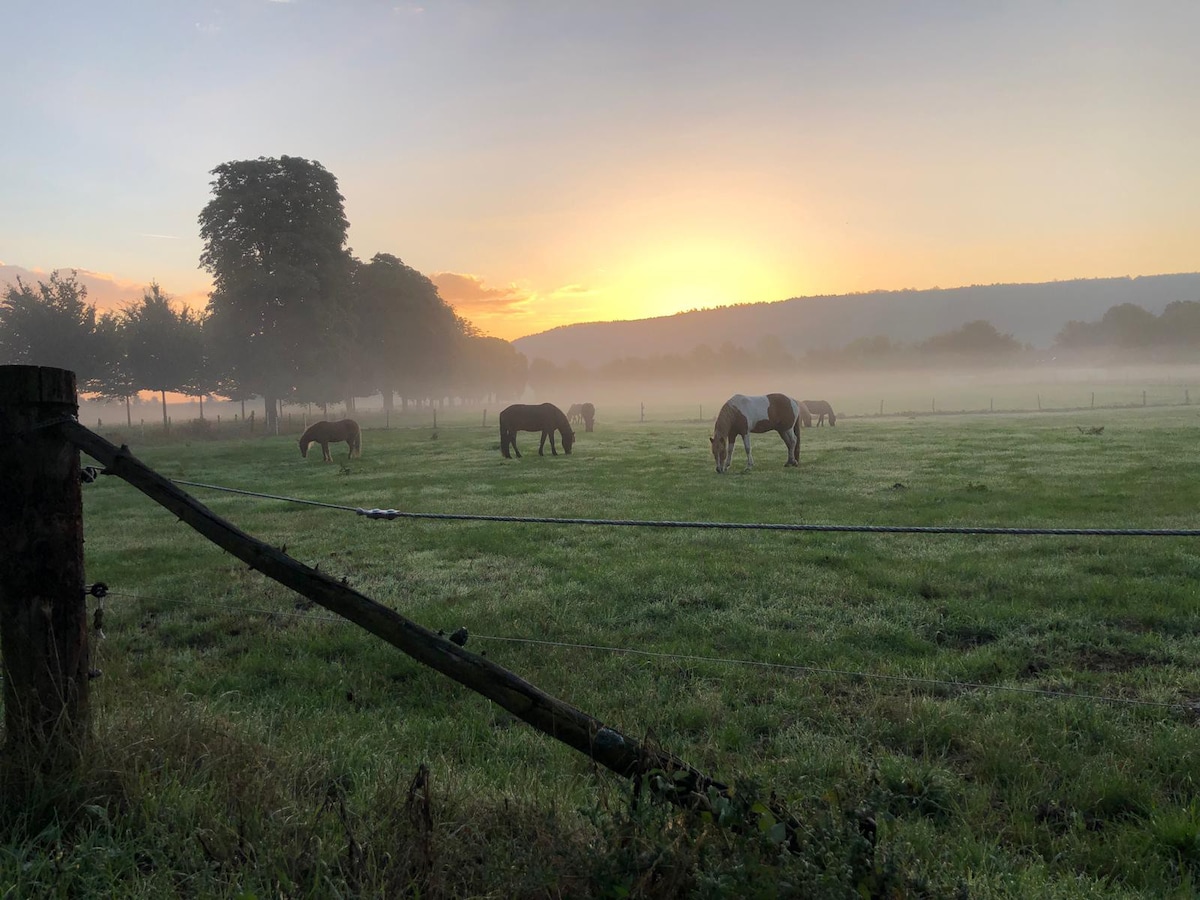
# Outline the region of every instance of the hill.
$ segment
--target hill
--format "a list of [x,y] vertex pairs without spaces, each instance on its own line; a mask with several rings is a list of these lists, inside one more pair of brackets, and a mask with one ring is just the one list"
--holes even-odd
[[791,352],[842,346],[860,338],[884,335],[898,341],[916,341],[983,318],[1024,343],[1048,347],[1067,320],[1095,321],[1112,306],[1130,302],[1158,315],[1168,303],[1178,300],[1200,300],[1200,273],[1076,280],[1031,284],[1004,284],[943,289],[883,291],[847,295],[803,297],[779,301],[695,311],[651,319],[569,325],[518,339],[512,343],[530,359],[542,358],[561,365],[574,360],[591,367],[620,358],[686,353],[702,343],[716,348],[726,342],[752,348],[765,336],[777,336]]

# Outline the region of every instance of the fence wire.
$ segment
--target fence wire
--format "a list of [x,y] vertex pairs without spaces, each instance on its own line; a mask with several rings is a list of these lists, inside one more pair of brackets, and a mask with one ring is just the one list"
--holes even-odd
[[[674,662],[702,663],[760,668],[793,674],[821,675],[940,688],[951,690],[1022,694],[1051,699],[1068,700],[1124,706],[1177,710],[1200,714],[1200,703],[1158,701],[1009,685],[1002,685],[882,673],[874,673],[794,663],[784,663],[732,657],[672,653],[634,648],[471,633],[468,640],[502,643],[597,653],[634,656]],[[349,621],[340,617],[293,611],[243,607],[212,601],[196,601],[190,598],[165,598],[110,591],[108,595],[138,601],[151,601],[220,609],[231,612],[304,620],[320,623],[350,625]]]
[[570,517],[558,517],[418,512],[393,509],[365,508],[265,493],[193,481],[171,480],[174,484],[259,498],[346,511],[371,519],[412,519],[442,521],[502,522],[507,523],[631,527],[671,529],[744,530],[789,532],[991,535],[1019,535],[1129,537],[1200,537],[1200,529],[1092,528],[981,526],[851,525],[799,523],[757,523]]

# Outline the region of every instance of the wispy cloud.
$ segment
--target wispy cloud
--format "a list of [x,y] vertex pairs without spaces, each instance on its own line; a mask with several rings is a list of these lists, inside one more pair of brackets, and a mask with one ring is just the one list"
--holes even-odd
[[[78,281],[87,291],[86,302],[95,305],[98,310],[118,310],[140,299],[150,284],[118,277],[113,274],[82,269],[59,268],[55,270],[31,269],[0,263],[0,290],[15,282],[19,278],[28,285],[35,286],[42,281],[48,281],[53,270],[65,277],[73,271]],[[164,283],[163,290],[174,300],[194,309],[201,310],[207,303],[209,294],[205,291],[195,291],[184,293],[175,293]]]
[[475,310],[493,315],[519,311],[535,295],[531,291],[515,284],[502,287],[489,287],[476,275],[443,272],[432,274],[431,279],[437,287],[441,297],[469,318],[469,310]]

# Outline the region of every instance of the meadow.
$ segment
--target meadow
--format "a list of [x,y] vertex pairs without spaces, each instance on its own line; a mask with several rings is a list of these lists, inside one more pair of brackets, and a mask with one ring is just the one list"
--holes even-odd
[[[629,735],[664,748],[735,788],[740,803],[773,796],[803,823],[804,853],[786,853],[770,828],[751,834],[659,804],[490,703],[244,567],[115,477],[84,486],[87,577],[108,584],[103,640],[93,635],[96,748],[80,813],[41,822],[8,810],[0,834],[0,896],[644,896],[1192,897],[1200,886],[1200,611],[1200,545],[1188,537],[1001,536],[686,530],[586,525],[366,519],[349,512],[189,487],[190,492],[234,524],[433,630],[469,629],[467,646]],[[754,437],[756,468],[715,474],[708,446],[709,423],[684,407],[642,423],[636,404],[605,415],[569,456],[536,455],[537,435],[520,435],[523,459],[502,460],[494,421],[468,409],[442,413],[435,433],[421,413],[365,431],[362,459],[299,457],[294,435],[204,438],[205,428],[144,437],[102,430],[166,477],[346,506],[438,513],[771,523],[1131,528],[1200,528],[1196,458],[1200,409],[1175,406],[1033,414],[855,418],[803,431],[799,470],[782,468],[787,450],[774,434]]]

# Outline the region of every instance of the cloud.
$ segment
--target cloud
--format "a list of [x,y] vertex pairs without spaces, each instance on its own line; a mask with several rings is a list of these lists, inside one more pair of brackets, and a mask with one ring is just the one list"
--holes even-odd
[[[101,311],[118,310],[141,299],[150,284],[121,278],[111,274],[82,269],[60,268],[55,270],[29,269],[0,262],[0,291],[5,290],[9,284],[15,285],[18,278],[35,289],[39,281],[48,281],[53,270],[59,272],[62,278],[74,271],[78,282],[87,289],[86,301]],[[180,294],[170,291],[169,286],[164,284],[162,288],[172,299],[197,310],[202,310],[208,302],[208,292],[200,291]]]
[[476,275],[443,272],[432,274],[431,279],[437,287],[442,298],[462,314],[470,318],[469,310],[495,315],[521,312],[533,297],[534,293],[516,284],[498,288],[485,286],[484,281]]

